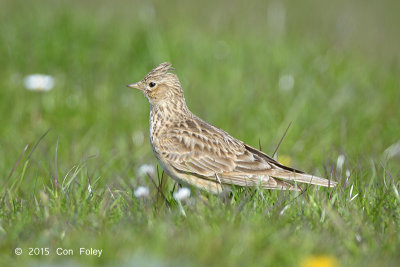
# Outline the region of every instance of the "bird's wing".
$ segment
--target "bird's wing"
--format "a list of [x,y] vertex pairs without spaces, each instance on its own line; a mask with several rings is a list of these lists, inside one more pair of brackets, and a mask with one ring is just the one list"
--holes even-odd
[[[264,153],[247,145],[240,141],[232,137],[227,133],[195,117],[195,118],[179,122],[171,127],[162,135],[158,139],[159,152],[162,158],[177,171],[183,174],[188,173],[196,175],[202,178],[214,180],[226,184],[233,184],[241,186],[249,186],[260,185],[267,188],[297,189],[291,185],[279,180],[273,179],[273,177],[289,180],[310,183],[315,183],[309,180],[313,176],[308,175],[299,180],[298,177],[303,176],[303,172],[281,165]],[[320,185],[325,185],[325,181],[322,182],[318,180]],[[317,178],[324,180],[328,180],[321,178]]]

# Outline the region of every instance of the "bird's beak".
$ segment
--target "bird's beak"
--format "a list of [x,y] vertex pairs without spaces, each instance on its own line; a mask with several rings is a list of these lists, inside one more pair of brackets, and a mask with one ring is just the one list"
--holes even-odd
[[127,87],[141,90],[141,88],[140,88],[138,83],[133,83],[128,85],[127,86]]

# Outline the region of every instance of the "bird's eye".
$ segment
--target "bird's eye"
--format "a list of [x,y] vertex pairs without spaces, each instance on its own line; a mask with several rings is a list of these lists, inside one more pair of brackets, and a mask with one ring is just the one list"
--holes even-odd
[[157,84],[153,82],[150,82],[149,85],[151,88],[155,86]]

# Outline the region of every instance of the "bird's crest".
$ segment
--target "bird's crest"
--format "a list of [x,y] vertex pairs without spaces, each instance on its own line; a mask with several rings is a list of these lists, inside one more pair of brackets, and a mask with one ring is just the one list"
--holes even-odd
[[151,77],[157,76],[164,75],[174,70],[171,63],[165,62],[160,64],[153,69],[146,75],[145,79],[147,79]]

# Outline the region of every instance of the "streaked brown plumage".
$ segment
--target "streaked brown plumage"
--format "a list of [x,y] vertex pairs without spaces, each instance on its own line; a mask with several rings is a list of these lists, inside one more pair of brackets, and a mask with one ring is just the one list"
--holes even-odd
[[150,139],[153,152],[165,172],[175,180],[195,186],[213,193],[219,193],[230,185],[245,186],[260,186],[267,189],[299,190],[295,183],[308,183],[323,186],[336,187],[336,182],[310,175],[298,170],[282,165],[264,153],[231,136],[224,131],[204,121],[192,114],[187,107],[181,86],[178,77],[170,71],[174,70],[170,63],[162,63],[145,76],[140,82],[128,85],[129,87],[141,90],[147,98],[150,104]]

